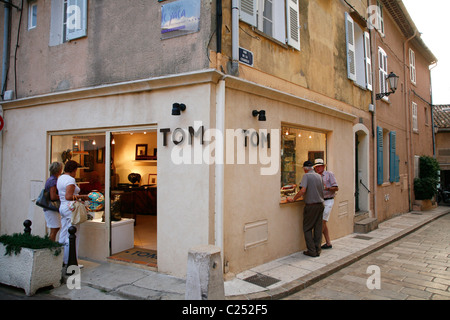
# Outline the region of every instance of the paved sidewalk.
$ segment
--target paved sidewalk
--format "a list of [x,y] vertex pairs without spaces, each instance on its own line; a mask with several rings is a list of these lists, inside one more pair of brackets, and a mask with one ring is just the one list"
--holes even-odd
[[[443,215],[450,213],[450,207],[442,206],[429,211],[415,211],[398,216],[379,224],[379,228],[367,234],[351,234],[347,236],[333,241],[333,248],[329,250],[323,250],[320,257],[310,258],[299,252],[256,267],[238,274],[234,279],[225,282],[225,289],[226,299],[280,299],[305,288],[398,239],[412,232]],[[148,270],[137,268],[132,266],[112,263],[104,263],[82,260],[84,267],[81,272],[81,289],[69,289],[65,284],[50,291],[51,295],[61,298],[76,300],[106,300],[135,299],[168,300],[172,299],[184,300],[186,281],[181,279]],[[259,285],[249,282],[250,278],[257,278],[261,280],[268,280]],[[269,279],[276,283],[270,285]]]

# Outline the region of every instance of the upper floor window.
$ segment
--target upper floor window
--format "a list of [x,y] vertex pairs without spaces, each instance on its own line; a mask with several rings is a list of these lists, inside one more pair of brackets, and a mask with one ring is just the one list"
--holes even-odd
[[298,0],[239,0],[240,21],[241,20],[255,27],[261,32],[274,39],[280,42],[285,43],[294,48],[300,50],[299,10]]
[[413,130],[414,132],[418,132],[418,108],[417,103],[413,102],[412,103],[412,124]]
[[411,83],[416,84],[416,71],[415,56],[415,52],[411,49],[409,49],[409,56],[410,74]]
[[30,1],[28,4],[28,30],[36,28],[37,24],[37,1]]
[[87,0],[52,0],[51,5],[51,15],[50,38],[49,45],[52,46],[83,37],[87,35]]
[[[389,92],[389,87],[387,79],[388,74],[387,59],[387,55],[385,51],[381,48],[379,46],[378,51],[378,59],[379,79],[380,93],[385,93]],[[386,97],[382,98],[385,99],[389,99]]]
[[368,32],[364,32],[358,24],[354,22],[351,16],[346,11],[345,15],[346,29],[347,57],[347,66],[348,78],[352,80],[361,87],[372,90],[372,67],[370,45],[370,36]]

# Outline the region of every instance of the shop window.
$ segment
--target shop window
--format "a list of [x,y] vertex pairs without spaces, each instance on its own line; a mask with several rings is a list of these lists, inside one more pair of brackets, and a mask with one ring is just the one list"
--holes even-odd
[[286,196],[290,196],[295,194],[299,190],[298,186],[304,174],[303,167],[303,162],[308,160],[314,163],[315,159],[320,158],[326,160],[326,152],[327,148],[326,143],[326,134],[320,132],[312,131],[305,129],[288,126],[283,126],[281,136],[281,186],[280,191],[282,204],[286,201]]
[[94,190],[104,193],[105,189],[105,134],[87,134],[85,135],[53,135],[51,141],[51,163],[56,161],[64,163],[70,160],[76,161],[80,166],[77,172],[76,178],[77,184],[81,190],[80,194],[87,194]]

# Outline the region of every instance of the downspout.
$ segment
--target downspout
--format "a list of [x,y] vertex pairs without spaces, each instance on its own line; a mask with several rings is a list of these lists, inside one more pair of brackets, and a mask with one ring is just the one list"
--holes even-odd
[[433,65],[430,69],[430,95],[431,101],[430,105],[431,109],[431,122],[432,132],[433,150],[433,157],[436,158],[436,148],[435,135],[434,118],[434,114],[433,97],[431,70],[435,68],[437,66],[437,62],[435,62],[434,67]]
[[[377,145],[376,124],[377,126],[376,117],[376,107],[377,109],[376,100],[376,84],[374,80],[376,73],[375,63],[374,54],[376,47],[376,34],[372,25],[369,25],[369,30],[371,46],[372,76],[372,91],[371,102],[373,106],[372,117],[372,128],[373,150],[373,160],[374,158],[373,167],[373,192],[372,190],[373,198],[373,208],[374,212],[373,216],[378,220],[377,205],[377,159]],[[367,0],[368,7],[371,5],[369,0]],[[367,22],[370,24],[370,21]]]
[[2,72],[1,95],[2,99],[3,99],[6,86],[9,62],[9,53],[10,33],[11,17],[10,0],[6,0],[4,7],[4,25],[3,48]]
[[229,69],[229,73],[235,76],[239,76],[239,61],[238,63],[239,57],[239,0],[232,0],[232,58],[231,65]]
[[409,89],[408,83],[409,85],[406,58],[407,57],[406,50],[407,43],[417,36],[418,33],[416,29],[413,35],[405,41],[403,47],[404,55],[403,59],[404,69],[404,80],[405,85],[404,92],[404,98],[406,111],[405,113],[407,133],[406,136],[407,142],[406,140],[407,150],[407,162],[408,194],[408,199],[409,211],[412,211],[411,180],[412,176],[411,171],[411,163],[414,163],[411,152],[412,152],[412,128],[409,115],[410,115],[411,110],[409,101],[408,97]]

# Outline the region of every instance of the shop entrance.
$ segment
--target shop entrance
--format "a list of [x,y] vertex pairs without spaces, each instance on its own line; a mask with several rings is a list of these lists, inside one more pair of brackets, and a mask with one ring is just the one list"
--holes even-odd
[[[111,251],[112,255],[109,259],[145,265],[152,267],[157,267],[157,134],[156,130],[133,130],[129,131],[112,132],[110,137],[111,149],[110,154],[111,158],[110,179],[111,205],[110,209],[111,221]],[[128,244],[127,249],[119,251],[114,249],[114,243],[121,241],[121,232],[115,232],[115,225],[124,220],[128,221],[133,218],[133,243]]]

